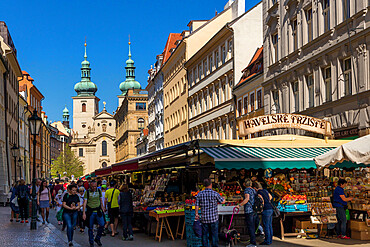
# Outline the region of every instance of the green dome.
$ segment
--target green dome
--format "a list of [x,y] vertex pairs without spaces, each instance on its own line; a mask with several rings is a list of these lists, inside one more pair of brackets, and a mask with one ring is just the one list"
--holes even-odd
[[91,80],[90,72],[91,70],[89,61],[87,61],[86,42],[85,44],[85,48],[84,61],[82,61],[81,66],[81,81],[76,84],[74,88],[75,91],[77,92],[78,96],[94,96],[97,91],[97,87]]
[[126,80],[120,83],[119,87],[120,91],[121,89],[122,95],[126,94],[129,89],[141,89],[141,85],[140,84],[135,78],[135,69],[134,62],[131,57],[130,42],[129,43],[129,57],[127,61],[126,59],[126,68],[125,66],[126,72]]
[[65,109],[64,107],[62,118],[63,116],[63,121],[68,121],[69,119],[69,111],[66,106],[65,104]]
[[65,114],[69,114],[69,111],[65,105],[65,107],[63,111],[63,116]]

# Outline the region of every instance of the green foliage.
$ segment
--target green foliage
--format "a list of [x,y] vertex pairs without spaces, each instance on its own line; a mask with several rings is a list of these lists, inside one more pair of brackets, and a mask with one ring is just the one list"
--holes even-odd
[[[74,177],[79,177],[83,175],[84,167],[83,162],[79,160],[79,159],[74,153],[68,145],[66,145],[66,147],[64,151],[60,153],[59,157],[55,160],[51,166],[51,175],[54,177],[58,177],[57,172],[59,172],[60,176],[63,177],[65,176],[71,178],[71,175],[74,175]],[[63,173],[66,172],[66,174]]]

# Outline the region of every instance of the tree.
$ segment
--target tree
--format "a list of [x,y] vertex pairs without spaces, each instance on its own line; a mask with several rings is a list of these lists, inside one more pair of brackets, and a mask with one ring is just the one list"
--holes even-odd
[[[65,176],[71,178],[71,175],[74,175],[75,177],[79,177],[83,175],[84,167],[83,163],[75,154],[67,144],[64,150],[64,151],[60,153],[59,157],[55,160],[51,166],[51,175],[54,177],[58,177],[57,173],[58,171],[61,176]],[[66,174],[63,173],[66,172]]]

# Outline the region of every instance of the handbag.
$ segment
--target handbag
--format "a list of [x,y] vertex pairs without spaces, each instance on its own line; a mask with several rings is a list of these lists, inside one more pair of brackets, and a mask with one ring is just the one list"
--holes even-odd
[[113,197],[115,190],[114,188],[112,194],[110,201],[110,202],[107,203],[108,210],[109,209],[111,209],[111,205]]
[[276,206],[271,203],[271,204],[273,208],[273,217],[276,218],[280,217],[281,212],[280,211]]
[[18,198],[16,195],[11,202],[12,203],[17,207],[19,206],[18,203]]
[[195,237],[201,238],[202,236],[202,226],[200,220],[195,220],[193,224],[193,228],[194,234],[197,236]]

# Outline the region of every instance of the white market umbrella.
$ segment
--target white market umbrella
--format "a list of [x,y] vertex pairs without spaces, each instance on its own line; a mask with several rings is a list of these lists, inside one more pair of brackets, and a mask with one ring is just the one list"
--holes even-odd
[[314,158],[314,160],[318,168],[323,168],[332,165],[336,164],[337,162],[341,162],[345,160],[353,162],[353,163],[370,165],[370,135],[365,136],[357,139],[342,145],[328,152],[318,156]]

